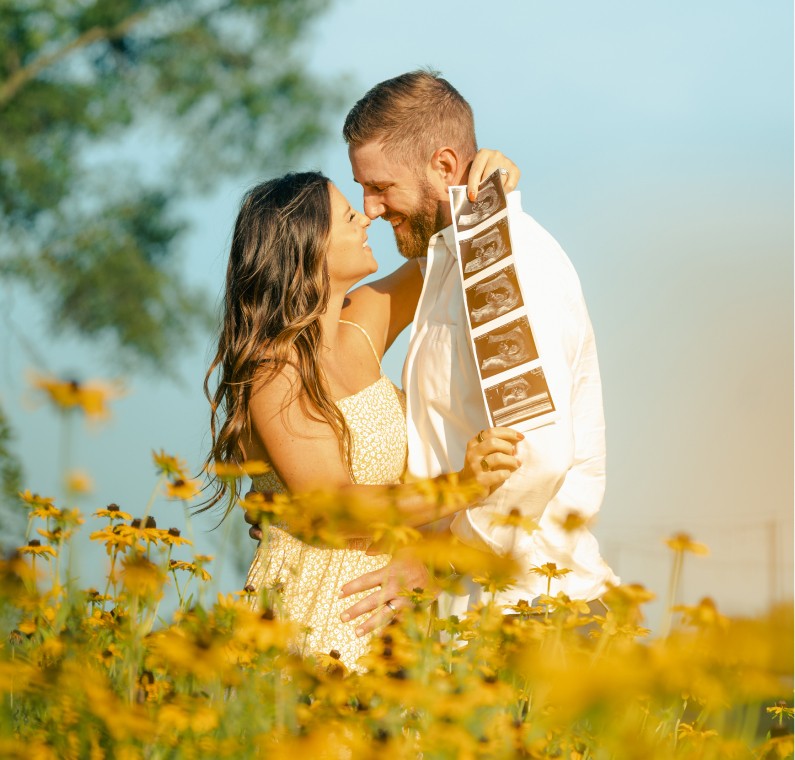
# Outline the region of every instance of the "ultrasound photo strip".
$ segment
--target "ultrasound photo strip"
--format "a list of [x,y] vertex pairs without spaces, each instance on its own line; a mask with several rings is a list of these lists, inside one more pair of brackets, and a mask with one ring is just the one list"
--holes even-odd
[[543,368],[543,358],[539,356],[520,282],[515,269],[506,198],[499,173],[495,172],[481,183],[475,204],[468,200],[465,187],[453,187],[449,189],[461,283],[469,325],[469,336],[477,366],[483,398],[491,424],[508,426],[527,431],[556,420],[555,407]]

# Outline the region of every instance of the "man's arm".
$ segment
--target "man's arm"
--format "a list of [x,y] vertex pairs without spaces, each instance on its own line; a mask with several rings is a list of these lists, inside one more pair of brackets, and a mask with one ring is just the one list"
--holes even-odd
[[[527,302],[538,307],[530,316],[541,359],[558,416],[555,422],[525,433],[525,439],[517,448],[517,456],[524,464],[503,486],[477,506],[457,515],[450,528],[465,543],[500,554],[511,554],[527,569],[550,562],[572,570],[555,587],[579,598],[589,598],[594,589],[601,594],[604,577],[614,577],[599,556],[598,547],[586,524],[601,507],[605,484],[605,441],[601,383],[593,331],[575,271],[557,243],[528,217],[521,216],[516,227],[518,257],[532,251],[532,266],[525,266],[522,284]],[[537,522],[539,529],[529,534],[506,519],[513,509]],[[523,589],[545,591],[545,581],[531,575],[519,580]],[[527,259],[517,262],[517,272],[522,276],[521,266],[527,264]],[[543,280],[545,292],[534,287]]]
[[400,592],[420,588],[437,596],[439,590],[425,565],[413,556],[409,549],[395,551],[389,564],[380,570],[366,574],[347,583],[340,589],[340,597],[346,597],[362,591],[373,590],[367,597],[343,611],[341,618],[343,622],[348,622],[368,613],[374,613],[356,628],[356,636],[362,636],[389,622],[401,610],[410,603]]

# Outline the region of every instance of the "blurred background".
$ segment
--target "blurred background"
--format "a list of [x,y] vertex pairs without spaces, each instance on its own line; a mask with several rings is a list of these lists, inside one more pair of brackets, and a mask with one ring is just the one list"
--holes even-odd
[[[521,0],[488,3],[407,0],[388,9],[360,0],[232,0],[85,2],[6,0],[0,14],[4,53],[0,62],[0,450],[2,545],[10,548],[23,540],[24,514],[12,494],[21,488],[59,497],[63,464],[90,473],[94,487],[78,504],[88,514],[110,502],[142,515],[156,480],[150,452],[161,449],[181,457],[197,472],[209,446],[208,409],[201,386],[209,361],[230,233],[241,196],[252,183],[291,169],[323,169],[358,208],[362,207],[339,132],[347,109],[376,82],[424,65],[437,68],[473,106],[480,146],[500,148],[521,167],[523,207],[558,239],[578,270],[597,336],[607,413],[609,489],[595,530],[605,557],[625,582],[641,582],[664,599],[672,558],[663,540],[682,530],[710,547],[710,555],[686,557],[680,597],[688,605],[710,595],[724,613],[750,615],[793,596],[793,8],[787,0],[549,2]],[[74,379],[123,378],[127,389],[104,424],[78,426],[66,443],[57,415],[30,390],[32,371]],[[237,513],[216,531],[210,515],[195,518],[197,550],[212,555],[217,590],[239,590],[253,546]],[[84,585],[97,585],[106,570],[104,549],[90,545],[84,528],[77,565]],[[369,236],[383,274],[400,263],[388,225],[378,220]],[[159,497],[153,510],[160,527],[183,526],[182,507]],[[399,384],[406,333],[388,354],[384,369]],[[649,625],[660,626],[660,598],[649,609]]]

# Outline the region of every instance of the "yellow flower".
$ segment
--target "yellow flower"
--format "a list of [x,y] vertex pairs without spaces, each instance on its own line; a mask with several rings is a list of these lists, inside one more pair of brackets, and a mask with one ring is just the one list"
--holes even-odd
[[117,525],[113,526],[108,526],[99,531],[92,532],[89,537],[91,541],[101,541],[105,543],[107,554],[109,555],[115,550],[125,550],[133,546],[136,541],[136,536],[132,534],[123,532],[124,526]]
[[529,517],[523,515],[520,510],[513,507],[507,515],[497,514],[493,515],[491,521],[492,526],[504,526],[517,527],[522,529],[529,534],[539,529],[537,521]]
[[56,543],[70,539],[74,532],[75,531],[68,530],[64,531],[61,527],[55,527],[52,531],[38,528],[37,527],[36,532],[51,543]]
[[558,569],[556,563],[552,562],[547,562],[540,566],[532,566],[529,572],[538,575],[543,576],[547,578],[547,595],[550,594],[552,579],[559,579],[570,572],[572,570],[564,568]]
[[709,554],[709,549],[705,544],[693,541],[689,535],[685,533],[678,533],[665,541],[667,546],[676,552],[689,552],[698,555],[704,556]]
[[563,519],[558,519],[557,521],[560,527],[566,532],[571,532],[588,527],[590,521],[584,517],[577,511],[569,511]]
[[785,717],[792,719],[795,712],[795,708],[787,706],[787,702],[782,700],[782,701],[777,702],[775,706],[766,707],[766,712],[772,714],[774,718],[777,718],[781,724]]
[[35,556],[42,556],[49,560],[49,556],[57,556],[55,550],[49,545],[44,545],[37,539],[31,539],[26,546],[18,547],[17,551],[22,554],[29,554]]
[[19,492],[18,495],[21,500],[30,507],[46,510],[49,509],[55,509],[54,504],[54,497],[43,497],[37,494],[33,493],[28,489],[23,492]]
[[565,568],[558,569],[556,563],[552,562],[548,562],[540,566],[532,566],[530,572],[552,579],[558,579],[572,571]]
[[122,395],[121,385],[117,382],[112,384],[99,381],[81,383],[75,380],[60,380],[56,378],[44,376],[35,376],[32,380],[32,384],[46,396],[57,409],[65,411],[79,410],[83,412],[88,418],[101,419],[108,417],[109,413],[107,402],[111,399]]
[[75,509],[68,510],[59,510],[58,515],[52,515],[52,518],[62,527],[77,527],[83,524],[84,520],[79,510]]
[[244,498],[238,500],[238,504],[244,511],[248,513],[260,523],[269,523],[283,516],[290,508],[290,502],[288,496],[281,494],[275,494],[271,492],[251,492]]
[[229,683],[230,679],[235,679],[237,674],[234,670],[234,663],[228,652],[226,640],[209,626],[200,626],[195,630],[191,630],[186,626],[173,626],[152,634],[148,641],[149,654],[146,666],[153,670],[163,667],[183,675],[191,675],[202,681],[215,681],[220,678],[223,683]]
[[168,498],[177,499],[187,501],[193,499],[200,491],[200,481],[196,480],[185,480],[180,478],[167,484],[166,487]]
[[341,653],[337,650],[333,649],[327,654],[320,652],[314,654],[315,663],[319,671],[332,678],[343,678],[348,674],[348,670],[341,660]]
[[373,538],[373,543],[383,547],[384,553],[392,553],[398,548],[404,547],[419,540],[423,535],[416,529],[406,525],[393,525],[389,523],[381,522],[375,522],[370,525]]
[[509,605],[505,605],[506,608],[523,617],[543,614],[543,608],[539,606],[533,606],[525,599],[521,599],[515,604]]
[[155,519],[149,515],[143,524],[138,518],[132,520],[129,526],[123,524],[115,526],[115,532],[125,537],[131,537],[134,542],[140,542],[139,545],[142,549],[150,544],[156,544],[161,541],[164,531],[157,528]]
[[207,472],[219,478],[233,480],[246,476],[253,477],[264,474],[270,471],[270,466],[265,462],[258,460],[250,460],[242,463],[217,461],[207,466]]
[[66,490],[74,494],[83,494],[90,493],[93,489],[93,481],[87,473],[79,470],[72,470],[66,474],[65,481]]
[[473,582],[482,586],[487,592],[492,593],[503,591],[516,583],[516,579],[511,573],[505,574],[488,572],[482,575],[472,578]]
[[153,451],[152,454],[157,473],[178,479],[187,479],[188,476],[186,464],[181,460],[176,457],[166,454],[161,448],[160,453]]
[[709,738],[717,737],[718,733],[713,730],[700,730],[687,723],[680,722],[677,729],[678,738],[681,740],[686,739],[702,741]]
[[188,545],[192,545],[191,541],[181,536],[179,529],[173,527],[162,533],[160,539],[164,544],[171,546]]
[[106,506],[106,508],[98,510],[94,513],[94,516],[101,517],[107,517],[112,520],[120,519],[121,520],[132,520],[132,516],[129,514],[121,510],[118,504],[112,503]]
[[149,598],[159,599],[162,595],[162,588],[165,582],[165,575],[161,568],[141,555],[134,555],[124,559],[121,577],[122,583],[127,591],[131,594]]
[[674,611],[682,612],[685,621],[694,626],[705,628],[716,626],[724,629],[729,623],[729,619],[718,612],[715,602],[709,596],[701,599],[698,605],[693,606],[679,605],[672,607]]
[[204,581],[208,581],[212,579],[212,576],[205,570],[201,564],[194,562],[188,562],[180,560],[175,560],[171,559],[169,562],[169,571],[182,570],[188,572]]

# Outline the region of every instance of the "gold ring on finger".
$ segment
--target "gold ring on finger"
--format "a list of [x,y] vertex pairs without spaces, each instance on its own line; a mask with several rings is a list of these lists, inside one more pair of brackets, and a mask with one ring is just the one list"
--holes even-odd
[[484,432],[482,429],[477,435],[477,441],[481,444],[484,440]]
[[396,607],[394,605],[392,600],[388,600],[390,601],[385,602],[385,606],[389,608],[394,612],[398,611]]
[[486,458],[484,457],[480,462],[482,470],[484,471],[488,471],[490,470],[490,466]]

